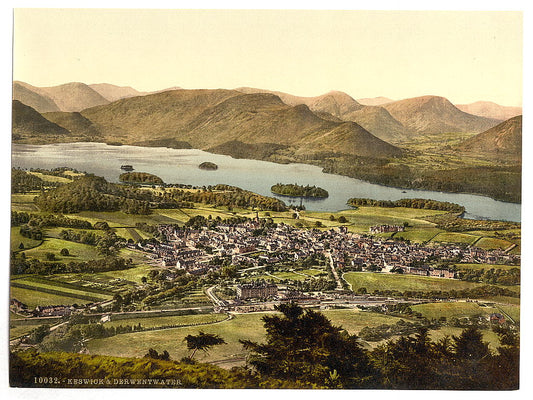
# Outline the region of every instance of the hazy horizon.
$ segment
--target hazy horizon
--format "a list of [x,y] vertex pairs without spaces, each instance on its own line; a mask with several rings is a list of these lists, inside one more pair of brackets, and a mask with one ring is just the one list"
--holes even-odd
[[445,97],[455,104],[467,104],[479,101],[488,101],[507,106],[522,106],[522,12],[459,11],[329,11],[307,10],[166,10],[126,9],[14,9],[14,50],[13,79],[41,87],[55,86],[71,82],[90,84],[107,83],[119,86],[129,86],[141,92],[150,92],[177,86],[187,89],[208,89],[250,87],[283,92],[304,97],[318,96],[334,90],[345,92],[355,99],[385,97],[395,100],[431,95]]

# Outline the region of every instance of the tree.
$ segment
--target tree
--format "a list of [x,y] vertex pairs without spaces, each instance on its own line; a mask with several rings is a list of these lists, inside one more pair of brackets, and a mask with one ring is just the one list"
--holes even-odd
[[42,342],[42,341],[50,332],[50,326],[48,325],[42,325],[36,328],[35,328],[29,333],[28,338],[29,342],[33,344],[37,344]]
[[221,274],[223,278],[228,279],[232,279],[237,277],[238,275],[238,270],[236,266],[234,265],[228,265],[230,266],[226,266],[222,267]]
[[483,335],[477,327],[468,327],[462,331],[462,333],[458,336],[453,335],[455,353],[459,358],[473,360],[478,360],[490,354],[488,343],[482,341]]
[[213,346],[222,344],[226,344],[225,340],[219,336],[215,334],[211,334],[200,331],[198,335],[187,335],[184,339],[187,343],[187,348],[192,351],[192,355],[191,353],[189,357],[191,360],[199,349],[207,353],[209,349]]
[[61,248],[60,255],[63,256],[69,256],[70,254],[68,249],[67,248],[63,248],[62,250]]
[[300,306],[292,303],[279,305],[275,308],[284,315],[267,316],[263,317],[267,341],[261,344],[247,340],[241,341],[246,349],[251,351],[248,361],[260,374],[283,380],[309,382],[320,386],[333,387],[345,387],[349,388],[364,387],[373,373],[366,352],[360,345],[357,336],[349,334],[341,328],[332,325],[331,321],[322,314],[311,310],[304,311]]
[[345,216],[341,215],[338,219],[339,224],[340,223],[344,223],[343,224],[348,222]]
[[170,360],[170,356],[167,350],[164,350],[160,355],[155,349],[151,348],[150,348],[144,358],[150,358],[155,359],[168,361]]

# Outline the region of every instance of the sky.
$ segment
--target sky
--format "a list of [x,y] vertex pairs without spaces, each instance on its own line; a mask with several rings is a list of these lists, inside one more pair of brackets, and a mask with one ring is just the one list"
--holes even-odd
[[332,90],[343,91],[355,98],[384,96],[395,100],[426,95],[444,96],[457,105],[483,100],[509,106],[522,106],[522,13],[517,11],[395,11],[253,10],[159,10],[137,9],[14,9],[13,78],[37,86],[52,86],[68,82],[105,83],[132,87],[140,91],[151,91],[177,86],[187,89],[200,88],[234,88],[245,86],[281,91],[302,96],[317,96]]

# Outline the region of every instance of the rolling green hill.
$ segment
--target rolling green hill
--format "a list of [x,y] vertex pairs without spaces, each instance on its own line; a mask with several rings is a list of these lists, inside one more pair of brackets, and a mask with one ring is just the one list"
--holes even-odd
[[14,138],[32,136],[44,137],[61,136],[67,136],[71,133],[66,129],[48,120],[32,108],[16,100],[13,100],[12,105],[12,132]]
[[503,157],[520,158],[522,146],[522,116],[520,115],[503,122],[496,126],[488,130],[468,139],[457,146],[458,149],[467,152],[485,153],[497,157]]
[[98,128],[89,120],[81,115],[79,112],[50,112],[42,114],[46,119],[70,131],[73,135],[80,136],[96,137],[100,135]]

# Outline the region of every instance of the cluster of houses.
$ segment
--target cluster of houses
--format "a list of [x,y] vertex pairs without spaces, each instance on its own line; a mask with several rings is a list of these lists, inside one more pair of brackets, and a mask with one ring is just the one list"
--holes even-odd
[[[215,256],[231,256],[232,264],[252,267],[262,265],[274,265],[315,255],[328,256],[332,262],[332,266],[338,270],[349,269],[389,272],[401,272],[409,274],[447,278],[454,278],[454,274],[446,269],[440,269],[432,265],[439,261],[449,261],[455,263],[484,263],[491,264],[515,262],[519,256],[509,254],[502,250],[489,251],[473,247],[466,248],[453,245],[443,245],[433,246],[389,239],[375,238],[348,232],[346,227],[333,228],[325,231],[314,229],[300,229],[281,223],[264,230],[262,235],[255,234],[259,228],[264,228],[259,220],[255,219],[239,224],[232,225],[220,224],[213,229],[204,228],[196,229],[181,228],[171,225],[161,225],[157,228],[167,239],[165,243],[140,245],[141,249],[146,251],[163,266],[183,269],[192,274],[202,274],[214,267],[211,261]],[[381,225],[373,228],[383,231],[390,229],[402,231],[404,226]]]
[[35,317],[48,317],[67,316],[71,315],[75,308],[69,305],[60,305],[38,306],[34,309],[30,310],[27,305],[21,302],[15,298],[10,299],[10,310],[14,313],[28,315]]
[[405,229],[405,227],[401,225],[390,225],[384,224],[386,225],[381,225],[371,226],[368,231],[372,234],[386,233],[397,232],[403,232]]

